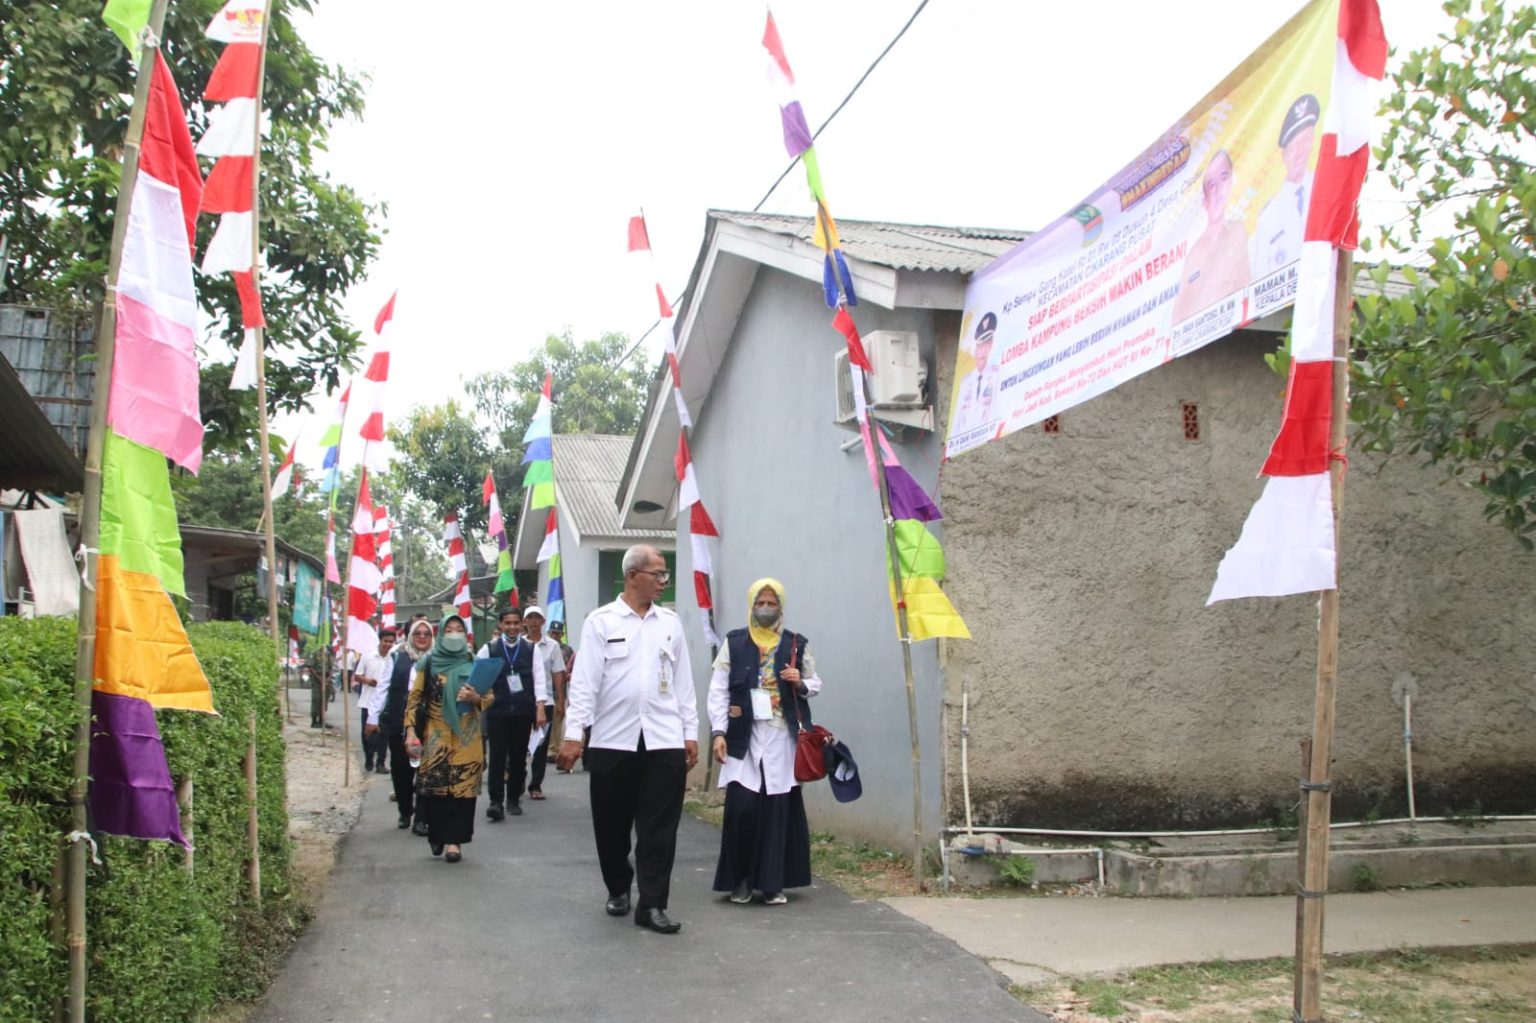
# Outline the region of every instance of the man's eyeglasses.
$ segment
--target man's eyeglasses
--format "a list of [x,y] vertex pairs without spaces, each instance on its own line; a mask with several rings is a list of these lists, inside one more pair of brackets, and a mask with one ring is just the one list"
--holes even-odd
[[670,573],[665,570],[647,570],[639,569],[634,571],[641,574],[649,574],[655,576],[658,583],[664,586],[670,581],[671,577]]

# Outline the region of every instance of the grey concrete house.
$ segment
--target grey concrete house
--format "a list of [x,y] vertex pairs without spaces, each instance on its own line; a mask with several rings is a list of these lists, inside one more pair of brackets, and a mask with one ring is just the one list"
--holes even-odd
[[[921,408],[886,411],[901,461],[937,499],[947,518],[935,526],[948,554],[948,592],[975,639],[915,644],[924,831],[933,846],[941,824],[963,818],[959,730],[960,694],[970,694],[969,781],[977,824],[1124,830],[1251,824],[1284,817],[1296,802],[1297,740],[1311,733],[1316,637],[1316,602],[1302,596],[1204,606],[1221,554],[1234,541],[1262,483],[1255,477],[1279,421],[1283,383],[1261,359],[1279,343],[1276,333],[1250,329],[1152,372],[1050,422],[941,464],[940,435],[920,428]],[[702,495],[722,535],[714,565],[720,630],[744,624],[747,583],[770,574],[787,585],[787,623],[810,637],[826,687],[816,717],[850,743],[864,774],[864,799],[837,805],[821,785],[807,793],[814,826],[903,848],[910,839],[912,775],[900,649],[887,596],[880,514],[834,368],[843,345],[821,296],[821,253],[811,245],[808,219],[712,211],[677,324],[684,391],[695,425],[691,446]],[[1481,498],[1406,459],[1386,463],[1354,455],[1345,490],[1341,536],[1342,616],[1334,817],[1397,814],[1404,800],[1401,694],[1412,691],[1418,812],[1536,810],[1536,562],[1481,516]],[[840,226],[861,302],[855,313],[865,339],[882,330],[915,333],[934,422],[944,423],[966,277],[1022,237],[1021,233],[843,221]],[[672,458],[679,429],[667,379],[659,377],[617,493],[623,525],[676,520]],[[708,655],[687,591],[678,594],[703,696]],[[690,573],[685,517],[677,522],[680,575]]]
[[[662,523],[661,511],[653,511],[630,524],[621,523],[613,501],[631,443],[628,436],[588,434],[555,434],[552,439],[552,457],[557,507],[568,641],[575,645],[584,617],[597,607],[614,599],[622,588],[620,564],[625,549],[641,542],[662,548],[671,568],[674,560],[675,533]],[[530,510],[526,490],[513,551],[514,570],[538,572],[537,598],[524,593],[522,603],[546,603],[549,583],[549,563],[538,564],[536,560],[545,535],[548,509]],[[676,579],[664,594],[661,602],[673,607]]]

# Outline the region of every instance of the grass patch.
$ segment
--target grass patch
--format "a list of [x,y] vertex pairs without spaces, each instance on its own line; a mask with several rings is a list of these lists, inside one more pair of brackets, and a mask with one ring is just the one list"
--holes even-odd
[[[1325,963],[1322,1006],[1328,1019],[1354,1019],[1374,1023],[1443,1023],[1470,1019],[1479,1023],[1527,1023],[1536,1018],[1536,945],[1442,950],[1412,948],[1383,953],[1330,957]],[[1126,1019],[1155,1018],[1161,1023],[1283,1023],[1290,1018],[1292,960],[1283,958],[1249,962],[1222,962],[1142,968],[1107,978],[1066,978],[1059,982],[1011,989],[1020,1000],[1066,1023],[1114,1023]]]

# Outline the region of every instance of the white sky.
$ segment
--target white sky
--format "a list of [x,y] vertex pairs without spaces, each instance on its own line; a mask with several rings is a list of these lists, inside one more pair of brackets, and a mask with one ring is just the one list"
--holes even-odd
[[[398,287],[389,416],[456,395],[463,376],[521,361],[550,333],[570,328],[580,340],[614,329],[638,338],[655,320],[654,279],[676,300],[698,253],[707,208],[751,209],[788,162],[761,45],[764,6],[730,0],[508,2],[504,0],[321,0],[299,29],[320,56],[371,77],[364,121],[337,126],[325,164],[341,180],[390,207],[380,258],[345,303],[354,323],[370,335],[374,313]],[[817,143],[831,211],[839,218],[1018,228],[1040,227],[1079,201],[1165,129],[1303,5],[1297,0],[1265,4],[1212,0],[1168,0],[1155,7],[1130,0],[933,0]],[[917,0],[776,0],[774,13],[813,131],[911,14]],[[1446,20],[1436,0],[1380,0],[1389,39],[1400,54],[1431,42]],[[320,396],[312,416],[280,419],[273,428],[290,439],[302,427],[300,460],[317,462],[316,442],[335,401]],[[809,215],[803,173],[797,167],[763,207],[768,212]],[[643,206],[656,256],[655,270],[625,251],[625,223]],[[1378,201],[1365,208],[1366,232],[1393,209]]]

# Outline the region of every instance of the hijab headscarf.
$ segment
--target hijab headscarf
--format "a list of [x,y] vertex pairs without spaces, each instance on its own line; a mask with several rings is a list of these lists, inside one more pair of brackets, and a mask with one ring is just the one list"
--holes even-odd
[[[408,631],[406,642],[401,650],[412,663],[418,661],[426,652],[418,651],[411,640],[419,629],[424,628],[428,631],[429,637],[433,636],[432,627],[428,621],[423,619],[414,623]],[[433,644],[429,644],[429,653]]]
[[[431,653],[433,674],[443,676],[443,716],[456,736],[459,734],[459,713],[457,701],[457,691],[468,681],[474,665],[474,655],[469,642],[468,627],[461,615],[451,614],[444,617],[437,632]],[[457,652],[449,651],[444,645],[444,639],[447,634],[447,625],[454,620],[465,626],[466,648]]]
[[[784,585],[775,579],[766,577],[754,582],[749,588],[747,616],[749,634],[760,650],[764,652],[777,649],[781,639],[785,612]],[[772,627],[764,627],[757,624],[753,616],[753,612],[758,596],[765,588],[773,591],[778,598],[780,614],[778,619]]]

